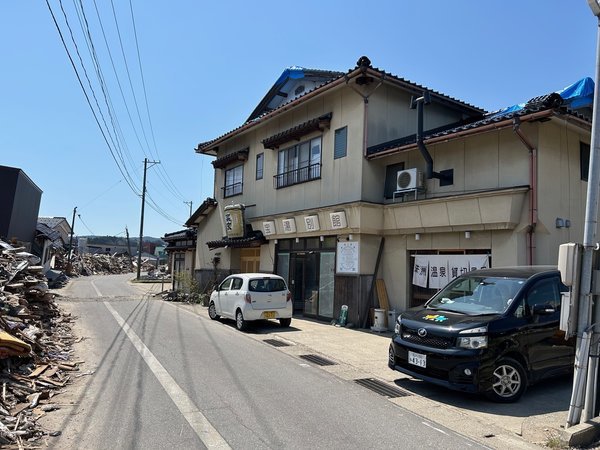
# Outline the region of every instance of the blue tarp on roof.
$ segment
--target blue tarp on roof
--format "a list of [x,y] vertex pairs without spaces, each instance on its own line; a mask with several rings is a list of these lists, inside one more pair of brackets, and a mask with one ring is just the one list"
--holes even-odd
[[304,78],[305,74],[304,73],[305,68],[297,66],[293,66],[284,70],[284,71],[275,83],[276,86],[284,82],[288,79],[299,79]]
[[594,86],[594,82],[590,77],[586,77],[569,86],[558,92],[564,100],[566,105],[567,105],[574,109],[591,106],[593,102]]
[[[591,78],[586,77],[570,85],[559,91],[555,91],[563,98],[563,105],[573,109],[577,109],[585,107],[591,107],[593,102],[594,82]],[[525,107],[526,103],[519,103],[519,104],[504,108],[490,114],[488,117],[496,117],[522,110]]]

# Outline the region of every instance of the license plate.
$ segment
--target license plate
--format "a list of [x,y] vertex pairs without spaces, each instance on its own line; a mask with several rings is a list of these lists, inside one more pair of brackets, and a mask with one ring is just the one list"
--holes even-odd
[[408,362],[411,364],[424,368],[426,368],[426,355],[417,353],[410,351],[408,351]]
[[263,315],[265,319],[275,319],[276,317],[276,312],[272,311],[266,311],[268,312],[264,312]]

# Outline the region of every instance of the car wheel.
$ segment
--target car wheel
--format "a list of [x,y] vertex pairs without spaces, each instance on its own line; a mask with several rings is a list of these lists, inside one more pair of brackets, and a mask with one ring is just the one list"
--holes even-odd
[[395,353],[392,345],[389,346],[388,357],[388,366],[393,369],[394,369],[396,364]]
[[289,318],[281,318],[280,320],[279,318],[280,326],[285,328],[290,327],[291,321],[293,319]]
[[217,314],[216,309],[214,302],[211,302],[209,306],[208,311],[209,317],[213,320],[217,320],[221,317]]
[[519,362],[511,358],[500,358],[495,364],[492,376],[492,388],[486,393],[489,398],[494,401],[504,403],[516,402],[523,394],[527,387],[527,376],[523,367]]
[[247,330],[248,326],[247,322],[244,318],[241,310],[237,310],[236,315],[236,328],[241,331],[243,331]]

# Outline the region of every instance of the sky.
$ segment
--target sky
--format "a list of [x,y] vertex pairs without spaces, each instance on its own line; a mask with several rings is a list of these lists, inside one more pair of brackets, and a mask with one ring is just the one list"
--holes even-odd
[[354,68],[361,55],[369,56],[372,66],[490,111],[562,89],[585,76],[595,77],[597,22],[585,0],[381,0],[377,2],[305,0],[301,2],[171,0],[0,0],[0,165],[21,168],[43,192],[38,215],[64,217],[71,222],[75,210],[74,235],[117,236],[139,236],[144,160],[161,162],[147,165],[147,199],[143,227],[144,236],[160,237],[184,228],[184,223],[206,198],[214,196],[212,157],[195,153],[194,148],[241,125],[286,68],[292,66],[345,72]]

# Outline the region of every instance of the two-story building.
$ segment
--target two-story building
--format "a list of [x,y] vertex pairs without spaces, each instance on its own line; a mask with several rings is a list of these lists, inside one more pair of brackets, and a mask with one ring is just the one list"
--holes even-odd
[[592,81],[587,78],[561,92],[534,98],[526,103],[492,113],[373,67],[365,56],[348,73],[290,68],[285,71],[243,125],[196,147],[198,153],[215,157],[215,203],[207,206],[192,225],[197,226],[196,276],[201,283],[214,278],[216,267],[222,273],[253,271],[276,272],[288,280],[297,312],[327,320],[338,316],[341,305],[349,305],[349,320],[363,325],[373,304],[374,279],[384,279],[391,308],[400,311],[423,302],[441,286],[459,273],[479,267],[525,264],[556,264],[559,243],[582,240],[591,124]]

